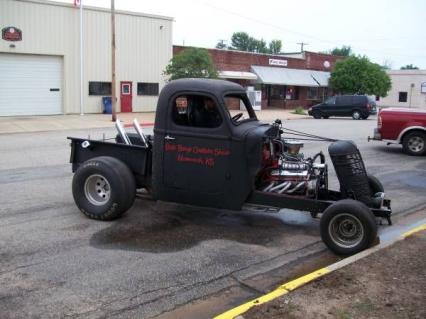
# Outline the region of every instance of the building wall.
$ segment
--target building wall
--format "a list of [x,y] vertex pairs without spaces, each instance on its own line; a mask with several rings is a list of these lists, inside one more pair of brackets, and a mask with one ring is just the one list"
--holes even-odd
[[[263,54],[221,49],[207,49],[217,69],[224,71],[250,71],[251,65],[269,66],[269,59],[287,60],[287,64],[286,68],[301,69],[310,69],[324,71],[329,71],[333,69],[336,62],[341,59],[341,57],[311,52],[305,52],[297,57],[290,57],[287,55],[281,55]],[[173,46],[173,54],[175,55],[183,51],[189,47],[179,46]],[[330,65],[328,68],[324,66],[324,61],[328,61]]]
[[[14,42],[15,48],[9,47],[12,42],[0,40],[0,52],[23,54],[37,54],[59,56],[63,58],[63,113],[80,113],[79,10],[72,5],[33,0],[0,0],[0,27],[13,26],[22,30],[23,37],[22,41]],[[121,110],[119,97],[120,81],[133,81],[133,111],[150,111],[155,110],[157,97],[143,96],[137,96],[137,82],[160,82],[160,89],[166,83],[162,73],[172,56],[172,18],[162,17],[136,13],[116,12],[116,47],[117,111]],[[110,12],[105,9],[85,7],[83,19],[84,27],[84,105],[86,113],[96,113],[101,111],[101,96],[88,96],[88,81],[111,81],[111,35]]]
[[[329,72],[333,70],[336,62],[342,59],[342,57],[311,52],[306,52],[294,54],[285,54],[281,55],[263,54],[221,49],[207,49],[211,57],[214,64],[219,71],[242,71],[251,72],[251,65],[299,69],[308,69]],[[277,99],[271,99],[268,103],[267,93],[270,89],[270,85],[261,84],[262,96],[262,109],[270,106],[280,108],[308,107],[321,101],[324,93],[324,88],[320,88],[320,94],[318,99],[311,100],[307,99],[307,87],[298,87],[299,98],[295,100]],[[282,60],[287,60],[287,66],[274,66],[269,64],[269,59]],[[183,46],[173,46],[173,55],[178,54],[188,48]],[[246,80],[242,81],[237,81],[231,79],[231,81],[237,82],[244,86],[255,85]],[[285,84],[282,84],[283,90],[287,89]],[[327,60],[328,65],[324,64]]]
[[[381,106],[402,107],[426,108],[426,93],[421,93],[421,83],[426,83],[426,70],[393,70],[388,72],[389,76],[391,77],[392,87],[387,97],[381,98],[377,101],[377,105]],[[407,92],[407,102],[399,102],[399,92]],[[411,87],[413,83],[415,87]],[[409,99],[411,94],[411,100]]]

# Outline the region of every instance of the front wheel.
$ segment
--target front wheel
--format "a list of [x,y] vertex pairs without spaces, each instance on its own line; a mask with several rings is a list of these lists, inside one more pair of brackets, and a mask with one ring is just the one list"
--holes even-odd
[[319,111],[313,111],[312,116],[313,114],[314,119],[321,119],[321,112]]
[[403,151],[407,154],[415,156],[418,156],[426,154],[426,134],[422,132],[418,131],[414,131],[404,136],[402,143],[403,147]]
[[75,203],[83,214],[92,219],[101,220],[112,220],[118,218],[128,210],[132,205],[134,201],[136,192],[136,186],[134,176],[128,167],[120,160],[110,157],[96,157],[85,162],[78,168],[74,175],[72,183],[72,190]]
[[322,240],[330,250],[339,255],[351,255],[359,252],[371,246],[377,237],[377,228],[374,217],[370,209],[361,202],[350,199],[345,199],[337,202],[328,207],[324,212],[320,220],[320,229]]

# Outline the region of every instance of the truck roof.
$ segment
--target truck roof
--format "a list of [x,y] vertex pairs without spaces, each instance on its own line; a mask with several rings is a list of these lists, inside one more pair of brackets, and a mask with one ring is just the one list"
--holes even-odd
[[180,79],[171,81],[164,87],[162,92],[167,93],[170,91],[191,91],[195,90],[206,91],[210,92],[214,94],[216,93],[220,95],[228,91],[241,91],[245,92],[244,88],[240,85],[229,81],[213,79],[189,78],[184,79]]
[[180,93],[184,95],[194,93],[207,93],[216,97],[220,98],[224,95],[229,93],[244,94],[246,93],[245,89],[240,85],[229,81],[212,79],[189,78],[185,79],[181,79],[170,81],[162,90],[159,96],[156,113],[156,118],[155,123],[156,129],[164,129],[167,117],[169,107],[170,99],[177,94]]

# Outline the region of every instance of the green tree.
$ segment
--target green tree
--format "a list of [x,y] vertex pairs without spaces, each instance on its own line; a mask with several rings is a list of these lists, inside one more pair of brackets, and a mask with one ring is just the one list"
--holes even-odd
[[405,66],[403,66],[399,69],[404,70],[416,70],[420,69],[418,67],[413,65],[414,64],[408,64]]
[[346,46],[344,45],[340,48],[337,47],[328,52],[330,53],[330,54],[338,56],[343,56],[347,57],[353,54],[351,46]]
[[272,40],[269,44],[269,49],[270,53],[275,54],[279,54],[281,52],[282,44],[281,40]]
[[249,51],[249,47],[251,48],[253,45],[253,38],[252,38],[245,32],[234,32],[231,38],[231,47],[229,48],[242,51]]
[[[231,38],[231,45],[228,49],[243,51],[262,53],[272,53],[277,54],[281,52],[282,44],[280,40],[273,40],[269,43],[269,47],[264,39],[257,39],[251,36],[245,32],[234,32]],[[216,47],[218,49],[219,42]]]
[[164,74],[170,76],[170,80],[173,80],[181,78],[218,78],[218,73],[207,50],[199,48],[189,48],[174,56],[166,67]]
[[387,73],[382,69],[380,65],[370,62],[367,57],[351,56],[346,59],[336,62],[335,69],[331,74],[329,82],[334,91],[343,94],[361,94],[374,95],[384,97],[386,96],[391,87],[391,81]]
[[263,39],[259,39],[261,40],[255,40],[256,47],[254,52],[261,53],[268,53],[270,52],[268,48],[265,40]]

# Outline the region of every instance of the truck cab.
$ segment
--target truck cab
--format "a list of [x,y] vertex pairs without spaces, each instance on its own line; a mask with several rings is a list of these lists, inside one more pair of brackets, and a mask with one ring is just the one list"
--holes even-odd
[[[240,207],[253,189],[255,176],[261,165],[262,141],[266,133],[277,134],[277,129],[273,133],[270,125],[259,122],[243,88],[239,85],[227,81],[186,79],[171,82],[162,92],[159,99],[154,131],[153,171],[155,175],[153,186],[156,199],[222,208],[236,209]],[[241,111],[232,117],[229,109],[237,104]]]

